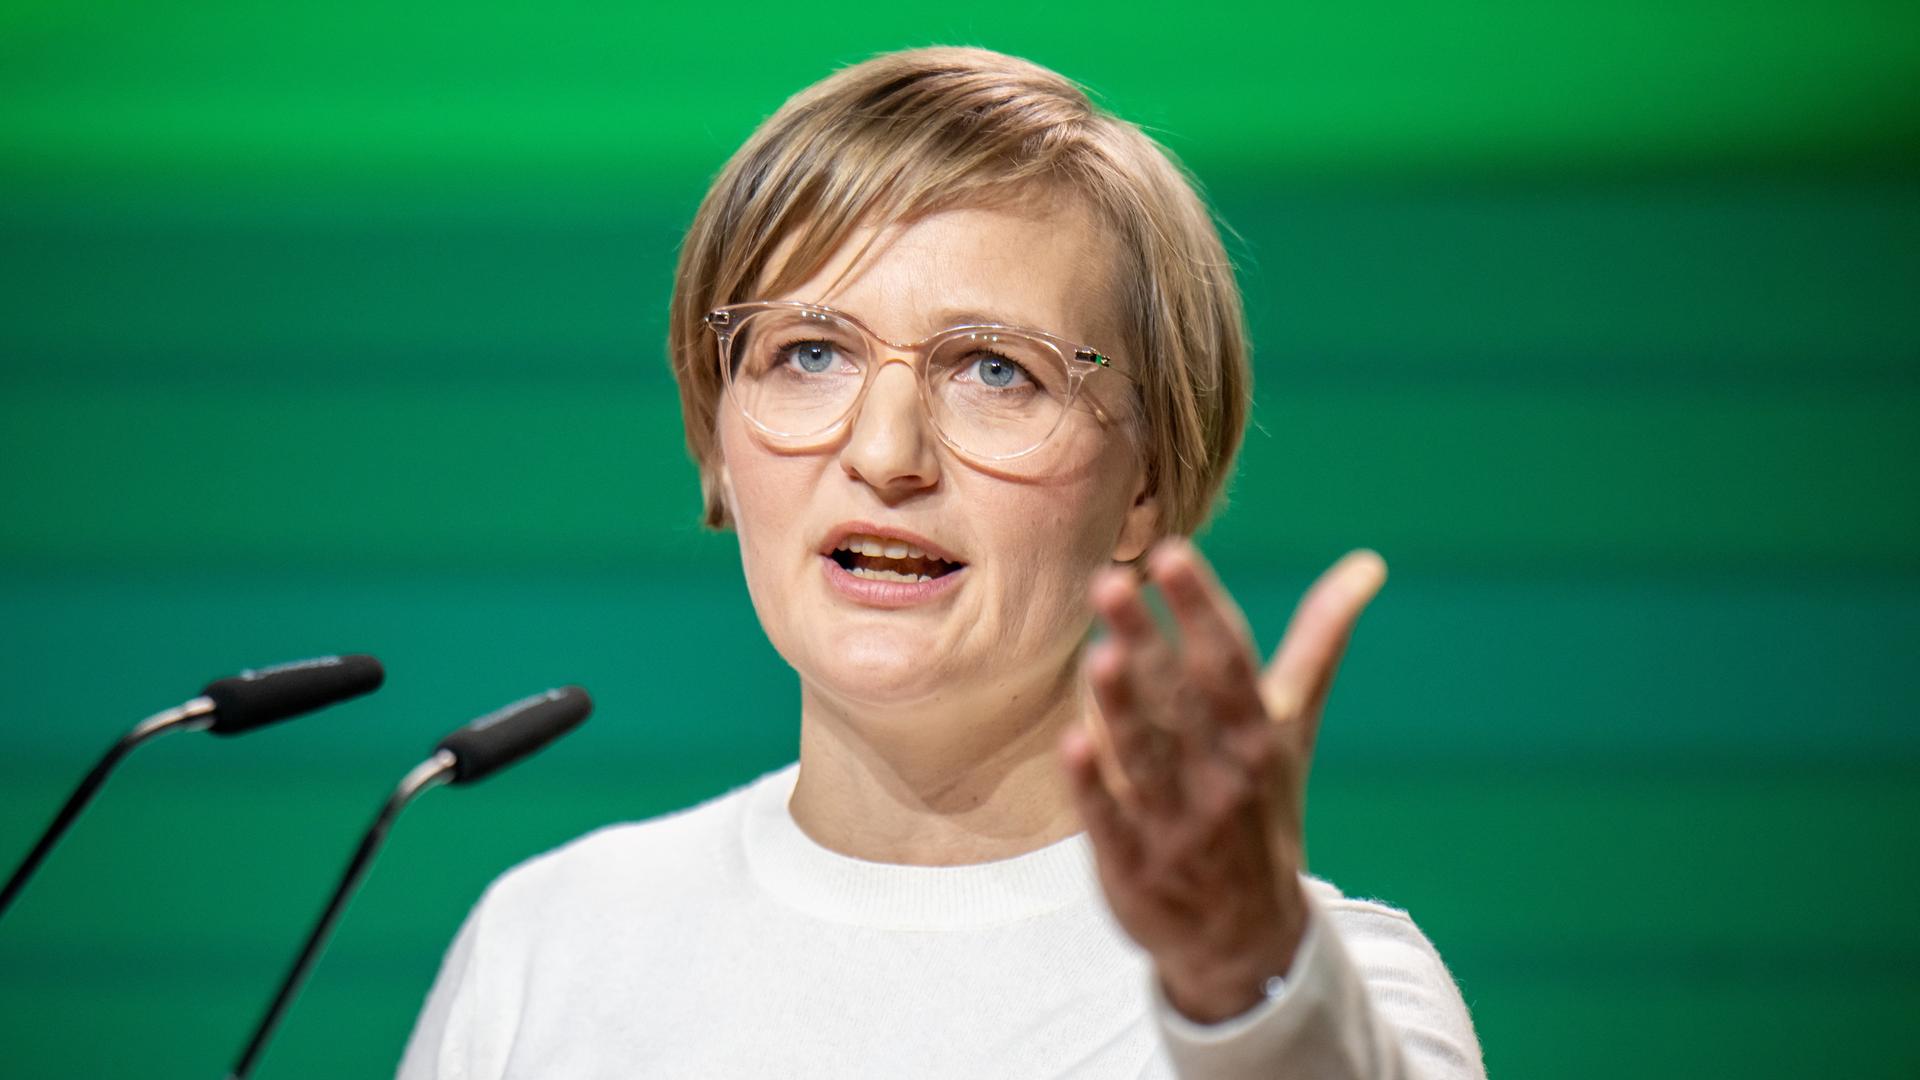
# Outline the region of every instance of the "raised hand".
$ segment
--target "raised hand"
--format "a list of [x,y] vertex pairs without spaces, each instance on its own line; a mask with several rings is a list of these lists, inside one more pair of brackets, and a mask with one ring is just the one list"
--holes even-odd
[[1152,956],[1169,1003],[1196,1022],[1211,1023],[1242,1013],[1260,1001],[1268,978],[1286,973],[1306,926],[1307,908],[1297,876],[1304,867],[1303,825],[1307,772],[1324,705],[1356,620],[1386,578],[1381,556],[1365,548],[1350,552],[1319,577],[1297,607],[1274,659],[1262,670],[1244,617],[1190,541],[1175,537],[1158,545],[1147,558],[1148,577],[1164,594],[1180,633],[1177,644],[1159,630],[1131,570],[1105,569],[1092,582],[1090,599],[1112,634],[1089,648],[1083,663],[1104,724],[1063,732],[1059,750],[1094,849],[1103,887],[1118,922]]

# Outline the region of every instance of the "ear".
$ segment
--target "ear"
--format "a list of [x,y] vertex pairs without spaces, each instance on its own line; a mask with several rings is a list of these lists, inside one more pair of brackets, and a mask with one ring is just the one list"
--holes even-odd
[[713,474],[719,503],[724,507],[730,524],[738,521],[738,515],[729,471],[724,459],[715,465]]
[[730,476],[723,462],[712,462],[698,470],[705,517],[704,524],[709,528],[722,531],[734,528],[737,518]]
[[1115,562],[1132,562],[1145,553],[1158,538],[1161,520],[1159,500],[1148,479],[1146,469],[1141,468],[1132,503],[1127,510],[1112,557]]

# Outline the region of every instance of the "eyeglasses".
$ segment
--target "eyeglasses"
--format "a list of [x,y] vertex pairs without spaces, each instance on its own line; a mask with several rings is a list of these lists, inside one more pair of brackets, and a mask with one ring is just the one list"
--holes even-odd
[[[713,309],[704,319],[718,339],[718,357],[729,396],[748,422],[775,441],[798,445],[831,436],[854,414],[889,352],[915,354],[922,402],[940,439],[963,456],[994,462],[1022,458],[1039,448],[1059,429],[1087,379],[1097,371],[1132,380],[1095,349],[1040,331],[993,324],[955,326],[912,344],[888,343],[852,316],[823,306],[790,301],[752,301]],[[1090,394],[1086,401],[1103,424],[1111,417]]]

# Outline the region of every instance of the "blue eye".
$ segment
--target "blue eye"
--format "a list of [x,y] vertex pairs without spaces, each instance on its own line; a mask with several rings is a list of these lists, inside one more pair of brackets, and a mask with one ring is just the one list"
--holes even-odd
[[795,363],[803,371],[810,374],[824,373],[832,364],[835,353],[834,346],[827,342],[815,340],[790,342],[779,349],[777,355],[784,360]]
[[1018,379],[1026,377],[1026,373],[1020,365],[1004,357],[992,354],[983,354],[975,361],[974,371],[982,384],[997,389],[1003,389],[1013,385]]

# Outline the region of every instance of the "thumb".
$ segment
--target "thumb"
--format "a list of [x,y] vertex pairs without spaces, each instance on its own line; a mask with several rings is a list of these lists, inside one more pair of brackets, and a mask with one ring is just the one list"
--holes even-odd
[[1281,644],[1262,677],[1262,696],[1272,717],[1280,723],[1302,717],[1315,724],[1360,614],[1386,581],[1387,569],[1384,559],[1373,549],[1361,548],[1348,552],[1314,582],[1294,611]]

